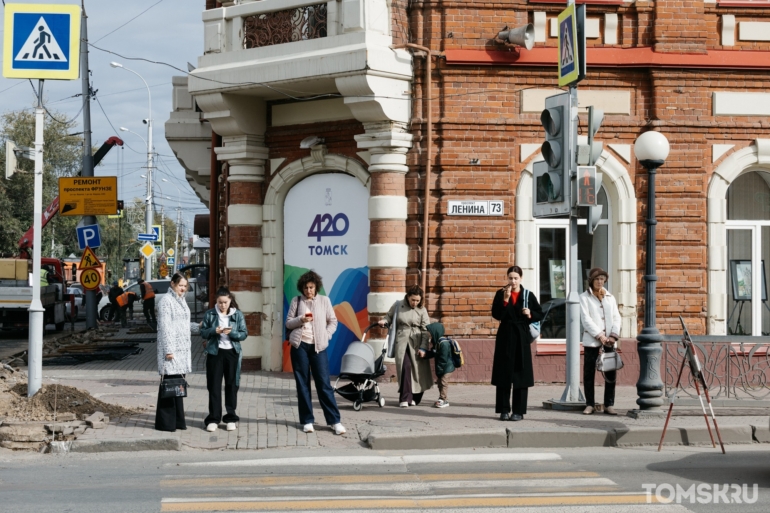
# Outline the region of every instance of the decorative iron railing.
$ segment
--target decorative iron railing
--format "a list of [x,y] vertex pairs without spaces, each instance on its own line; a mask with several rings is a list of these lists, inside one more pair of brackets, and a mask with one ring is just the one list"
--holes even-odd
[[245,17],[243,21],[244,36],[243,41],[243,47],[247,49],[327,37],[327,3],[320,4],[266,13]]
[[[695,350],[703,368],[703,375],[713,400],[733,400],[766,401],[770,400],[770,340],[766,337],[719,337],[725,340],[708,340],[716,337],[697,337],[693,337]],[[663,349],[665,393],[670,395],[674,386],[685,351],[681,343],[669,339],[663,342]],[[689,368],[685,368],[676,397],[697,399],[697,395]],[[745,342],[745,339],[759,339],[758,341]],[[744,339],[738,343],[735,338]]]

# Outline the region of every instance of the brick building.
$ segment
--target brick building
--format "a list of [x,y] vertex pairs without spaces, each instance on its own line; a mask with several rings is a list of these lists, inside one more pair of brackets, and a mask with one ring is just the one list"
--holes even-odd
[[[466,379],[487,380],[484,356],[490,349],[497,323],[490,316],[491,297],[504,280],[506,267],[514,262],[524,269],[524,283],[549,310],[537,358],[564,352],[564,289],[560,285],[568,255],[568,220],[532,218],[532,167],[540,156],[543,133],[539,118],[546,97],[556,93],[556,17],[566,2],[554,0],[242,0],[207,4],[202,18],[206,44],[195,71],[174,81],[174,108],[165,133],[196,191],[211,209],[212,260],[219,283],[228,283],[236,293],[252,334],[244,346],[250,367],[281,370],[284,306],[296,293],[290,282],[305,267],[339,278],[326,290],[332,297],[349,341],[402,296],[406,284],[421,283],[427,155],[431,156],[428,186],[427,305],[430,315],[442,321],[450,334],[471,339],[469,352],[480,355]],[[622,337],[633,338],[642,323],[646,190],[646,173],[633,156],[633,141],[648,129],[666,134],[672,150],[657,179],[658,325],[662,332],[677,330],[676,316],[682,314],[695,334],[770,333],[770,318],[764,273],[750,272],[770,258],[770,100],[766,84],[770,68],[770,1],[762,0],[587,0],[588,74],[579,87],[580,125],[585,131],[587,104],[603,109],[606,118],[597,137],[605,146],[597,165],[603,177],[604,218],[593,237],[580,229],[579,258],[584,272],[597,265],[609,270],[608,288],[617,296],[623,319]],[[448,216],[448,201],[502,200],[502,217]],[[499,30],[533,23],[536,43],[530,51],[495,40]],[[407,43],[429,47],[432,137],[429,145],[425,53],[400,46]],[[341,267],[335,259],[343,247],[357,254]],[[346,214],[348,202],[360,205]]]

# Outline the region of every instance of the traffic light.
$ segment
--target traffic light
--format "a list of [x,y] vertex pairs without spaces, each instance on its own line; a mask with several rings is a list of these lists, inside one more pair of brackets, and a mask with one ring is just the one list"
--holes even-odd
[[571,97],[569,92],[547,98],[540,119],[546,134],[546,139],[540,148],[545,162],[537,162],[534,166],[534,176],[533,185],[534,189],[533,216],[538,217],[559,216],[569,214],[571,207],[570,172],[574,161],[571,142],[573,135],[571,116]]
[[583,165],[594,166],[603,151],[603,142],[594,142],[594,137],[601,125],[604,117],[603,111],[592,106],[587,107],[588,113],[588,143],[585,145],[578,145],[578,150],[577,165]]

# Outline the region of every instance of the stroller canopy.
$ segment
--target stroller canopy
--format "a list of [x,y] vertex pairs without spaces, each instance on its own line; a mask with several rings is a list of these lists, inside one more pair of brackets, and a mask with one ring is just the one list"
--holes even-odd
[[375,365],[374,350],[370,345],[360,342],[351,342],[342,358],[340,374],[373,374],[375,371]]

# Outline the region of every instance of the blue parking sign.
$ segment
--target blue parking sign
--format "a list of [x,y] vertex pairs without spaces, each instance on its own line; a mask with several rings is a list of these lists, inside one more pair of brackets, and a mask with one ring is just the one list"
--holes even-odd
[[86,247],[97,248],[101,245],[99,225],[89,225],[77,227],[76,230],[79,248],[84,251]]

